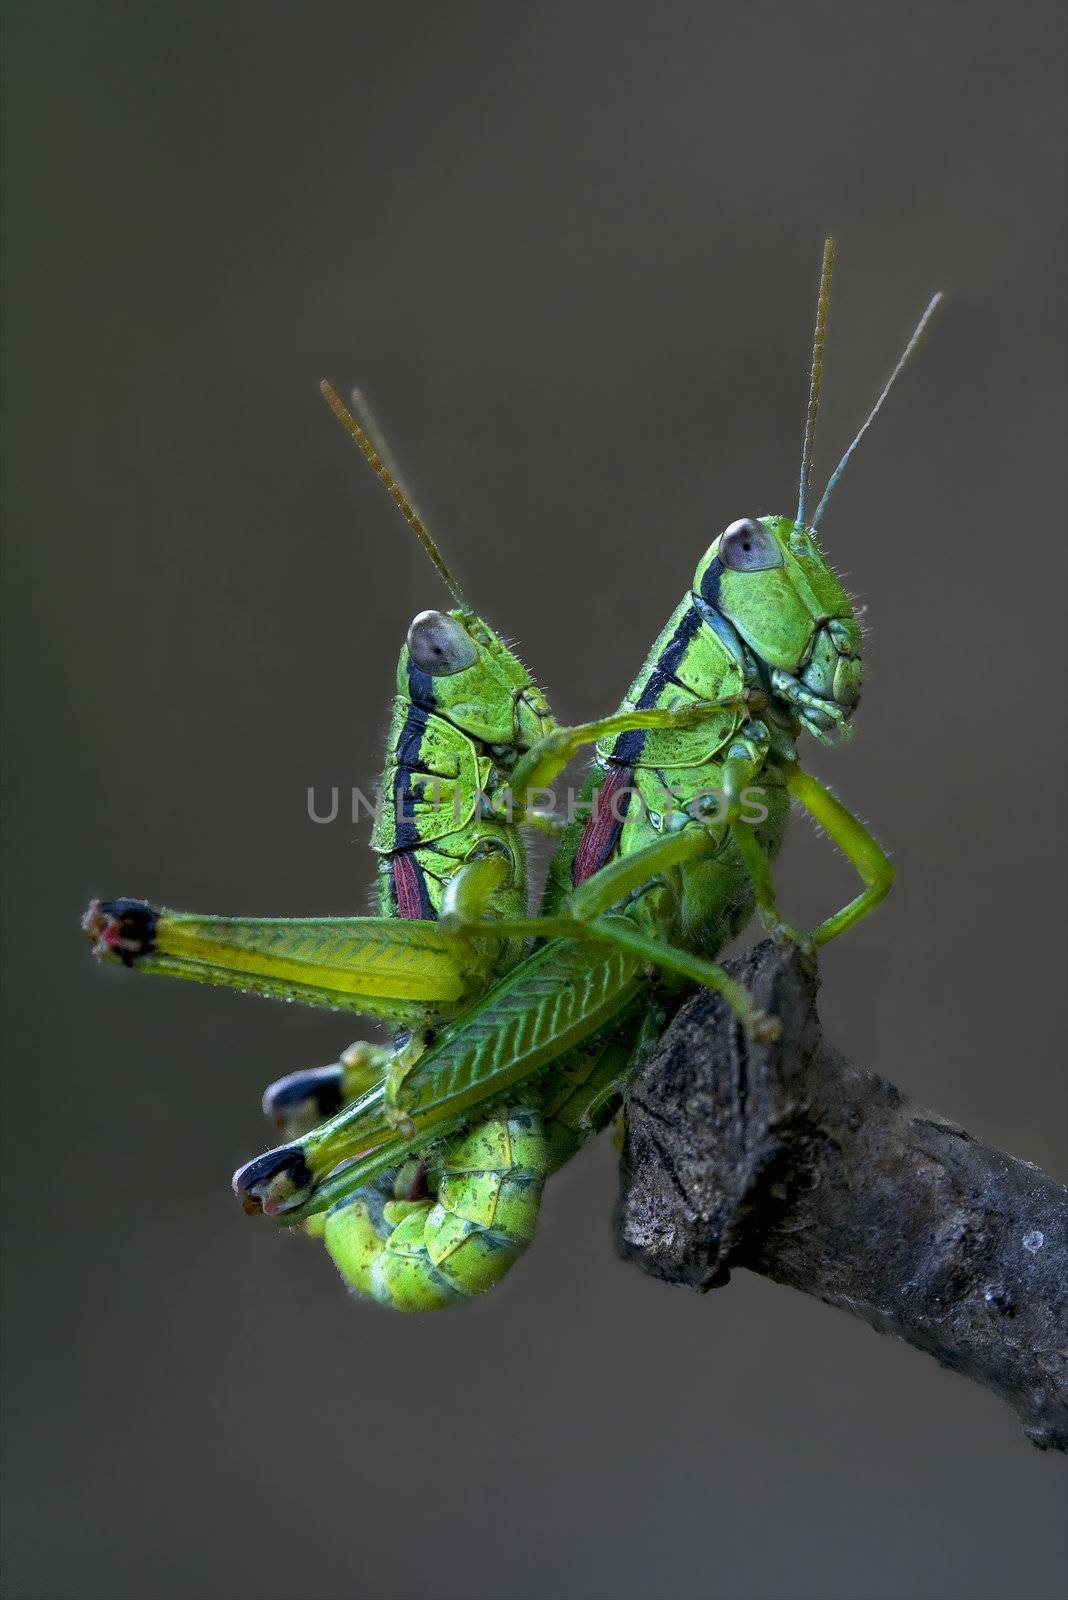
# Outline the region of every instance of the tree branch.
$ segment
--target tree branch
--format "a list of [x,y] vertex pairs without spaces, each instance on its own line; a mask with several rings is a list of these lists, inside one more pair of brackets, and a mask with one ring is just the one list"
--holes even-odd
[[893,1085],[854,1065],[824,1041],[816,1007],[818,981],[813,964],[793,948],[768,942],[727,966],[783,1024],[781,1040],[769,1045],[749,1040],[718,997],[705,990],[687,1003],[670,1025],[628,1099],[617,1232],[620,1252],[655,1277],[702,1291],[726,1284],[731,1268],[742,1266],[839,1306],[992,1389],[1017,1410],[1028,1436],[1038,1447],[1068,1450],[1068,1191],[1039,1169],[979,1142],[963,1129],[910,1104]]

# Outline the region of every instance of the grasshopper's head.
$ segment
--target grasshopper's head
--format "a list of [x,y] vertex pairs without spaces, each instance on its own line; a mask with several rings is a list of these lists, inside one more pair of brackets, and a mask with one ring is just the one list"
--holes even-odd
[[398,662],[397,691],[422,709],[431,710],[492,748],[499,761],[506,766],[551,730],[553,724],[547,702],[520,661],[483,621],[472,612],[459,609],[447,613],[431,610],[420,612],[413,620]]
[[849,599],[825,561],[812,532],[783,517],[764,517],[733,522],[714,542],[698,566],[694,582],[694,595],[725,618],[750,650],[774,694],[788,701],[804,726],[822,739],[835,728],[844,729],[859,700],[862,682],[861,634]]

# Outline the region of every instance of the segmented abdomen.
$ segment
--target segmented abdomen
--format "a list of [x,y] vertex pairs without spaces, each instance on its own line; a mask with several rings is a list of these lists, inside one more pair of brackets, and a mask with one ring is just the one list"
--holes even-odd
[[545,1137],[541,1113],[525,1107],[513,1107],[480,1121],[475,1127],[445,1142],[431,1174],[436,1195],[420,1200],[395,1199],[388,1173],[331,1209],[312,1231],[321,1231],[328,1251],[349,1287],[403,1312],[443,1309],[483,1292],[501,1279],[534,1236],[547,1164]]

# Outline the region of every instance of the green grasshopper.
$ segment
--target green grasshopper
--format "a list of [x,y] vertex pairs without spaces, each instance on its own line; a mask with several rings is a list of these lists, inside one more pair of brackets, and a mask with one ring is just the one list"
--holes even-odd
[[[422,612],[414,619],[400,657],[383,790],[392,801],[378,815],[371,845],[379,854],[379,918],[297,920],[200,917],[156,911],[145,902],[126,899],[91,902],[84,924],[100,957],[145,970],[352,1010],[392,1022],[406,1031],[393,1049],[360,1041],[331,1066],[291,1075],[268,1088],[264,1107],[289,1135],[298,1133],[384,1077],[389,1105],[398,1103],[400,1086],[440,1021],[480,994],[518,959],[525,946],[510,935],[497,936],[493,922],[520,918],[526,909],[525,867],[520,825],[546,825],[527,803],[531,785],[522,768],[565,763],[582,744],[627,730],[693,726],[713,713],[703,706],[633,712],[577,728],[557,728],[543,696],[515,656],[469,607],[436,545],[370,436],[325,383],[323,393],[412,527],[459,606],[452,613]],[[412,1206],[422,1181],[418,1165],[405,1169],[373,1192],[379,1205]],[[472,1133],[487,1146],[523,1142],[520,1122],[490,1117]],[[558,1139],[567,1137],[567,1094],[555,1107]],[[449,929],[435,920],[443,911],[464,929]]]
[[[500,918],[494,933],[543,941],[441,1032],[400,1083],[376,1083],[312,1133],[250,1163],[235,1176],[235,1188],[248,1204],[321,1235],[346,1280],[392,1304],[415,1310],[453,1303],[496,1282],[534,1231],[543,1178],[603,1120],[604,1110],[624,1091],[668,990],[679,994],[696,981],[718,989],[755,1026],[750,1004],[712,958],[756,909],[772,932],[820,947],[872,911],[890,889],[893,867],[870,833],[797,761],[796,741],[804,730],[826,744],[849,731],[862,686],[860,633],[849,601],[817,547],[816,532],[830,495],[941,299],[933,298],[864,425],[843,457],[809,523],[806,513],[833,255],[829,240],[821,280],[797,515],[735,521],[714,541],[620,708],[620,718],[672,706],[671,726],[604,733],[588,784],[589,821],[570,830],[555,858],[541,918]],[[782,921],[768,865],[781,843],[791,797],[807,809],[856,867],[865,887],[806,936]],[[429,1156],[433,1194],[390,1217],[370,1198],[383,1171],[418,1155]],[[545,786],[560,768],[552,744],[523,758],[524,779]],[[441,931],[479,931],[462,910],[445,904]],[[679,699],[719,710],[686,728],[678,717]],[[567,1101],[566,1131],[553,1142],[553,1118],[561,1094]],[[760,816],[746,816],[747,793],[760,785]],[[487,1107],[499,1109],[496,1123],[484,1122]]]

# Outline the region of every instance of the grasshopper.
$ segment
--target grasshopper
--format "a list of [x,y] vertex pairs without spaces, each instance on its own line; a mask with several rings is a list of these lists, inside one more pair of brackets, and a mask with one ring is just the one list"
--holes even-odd
[[[378,855],[378,918],[280,919],[203,917],[157,910],[141,900],[93,900],[82,923],[100,958],[148,971],[354,1011],[393,1023],[403,1031],[392,1048],[359,1041],[331,1066],[291,1074],[267,1088],[263,1106],[288,1136],[298,1135],[381,1081],[393,1124],[414,1132],[402,1107],[402,1085],[441,1022],[489,988],[524,954],[525,935],[498,934],[495,924],[521,920],[526,909],[526,872],[520,828],[552,826],[528,804],[535,776],[564,765],[583,744],[627,731],[691,727],[720,711],[703,705],[638,710],[575,728],[560,728],[526,669],[468,604],[437,545],[375,442],[374,431],[358,423],[326,382],[322,393],[398,506],[458,604],[453,612],[424,611],[415,616],[401,651],[382,791],[389,799],[377,817],[371,845]],[[376,1185],[372,1197],[388,1224],[420,1201],[425,1176],[418,1161]],[[489,1116],[468,1136],[505,1153],[504,1169],[515,1167],[515,1152],[531,1139],[522,1109],[514,1117]],[[567,1137],[567,1096],[556,1106],[558,1139]]]
[[[454,1303],[496,1282],[534,1231],[544,1177],[589,1136],[627,1087],[664,1003],[698,982],[719,990],[752,1027],[767,1028],[713,957],[757,909],[768,930],[816,949],[848,929],[879,905],[893,882],[893,866],[870,832],[798,762],[797,742],[804,731],[827,745],[850,732],[862,685],[861,635],[849,599],[830,570],[815,535],[831,494],[942,298],[934,296],[864,424],[836,469],[810,521],[807,508],[834,248],[828,240],[821,277],[797,514],[739,519],[713,541],[620,708],[618,718],[672,708],[670,726],[604,732],[587,785],[589,820],[571,827],[555,857],[540,917],[497,919],[494,933],[541,942],[443,1029],[400,1084],[379,1081],[316,1130],[250,1163],[234,1177],[244,1203],[320,1235],[348,1283],[407,1310]],[[803,935],[780,915],[769,865],[782,841],[791,798],[812,815],[856,868],[864,886],[855,898]],[[416,1156],[428,1157],[434,1190],[398,1219],[384,1216],[374,1190],[385,1170]],[[561,751],[551,744],[533,748],[521,762],[527,783],[551,783]],[[479,932],[462,908],[444,904],[441,931]],[[681,702],[716,710],[685,727],[679,716]],[[760,814],[745,815],[746,794],[761,790]]]

